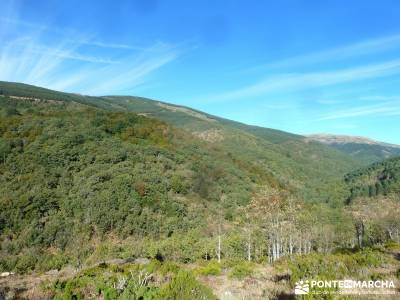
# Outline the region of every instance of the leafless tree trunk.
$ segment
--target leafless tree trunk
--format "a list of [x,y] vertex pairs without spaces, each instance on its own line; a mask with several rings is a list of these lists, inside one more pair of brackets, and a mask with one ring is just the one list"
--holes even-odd
[[302,238],[303,237],[299,236],[299,240],[298,253],[301,254],[302,254]]
[[248,261],[251,261],[251,233],[249,229],[248,234],[247,250],[247,257]]
[[217,255],[218,263],[222,262],[221,261],[221,226],[219,223],[218,230],[218,242]]
[[270,243],[268,243],[268,251],[267,249],[268,253],[268,257],[269,263],[272,263],[272,251]]
[[363,246],[363,241],[364,233],[365,229],[364,224],[362,220],[360,220],[356,222],[355,226],[356,230],[357,240],[359,248],[362,248]]

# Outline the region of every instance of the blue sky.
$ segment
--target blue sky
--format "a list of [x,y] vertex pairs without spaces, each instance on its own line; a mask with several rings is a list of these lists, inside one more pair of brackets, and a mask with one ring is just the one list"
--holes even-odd
[[400,144],[400,1],[310,1],[217,1],[158,1],[154,0],[96,1],[18,1],[2,0],[0,15],[0,80],[23,82],[60,90],[95,95],[124,94],[143,96],[192,107],[217,115],[247,123],[303,134],[322,132],[366,136],[374,139]]

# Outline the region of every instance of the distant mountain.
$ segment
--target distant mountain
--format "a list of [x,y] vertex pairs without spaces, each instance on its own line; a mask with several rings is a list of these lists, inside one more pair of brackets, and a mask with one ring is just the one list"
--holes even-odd
[[358,159],[367,164],[400,155],[400,145],[396,145],[377,141],[363,137],[355,136],[338,135],[326,134],[314,134],[307,136],[307,139],[320,142],[350,155],[353,157]]

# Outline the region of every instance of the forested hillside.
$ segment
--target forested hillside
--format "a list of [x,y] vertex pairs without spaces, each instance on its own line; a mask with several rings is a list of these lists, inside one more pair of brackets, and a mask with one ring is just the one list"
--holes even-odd
[[328,201],[330,197],[324,190],[331,189],[332,184],[336,185],[337,180],[346,173],[362,165],[362,162],[338,151],[315,142],[310,141],[301,136],[292,134],[277,130],[247,125],[210,115],[188,108],[137,97],[90,97],[72,94],[66,94],[26,85],[2,82],[0,86],[0,94],[9,95],[13,97],[22,97],[52,100],[71,101],[102,108],[108,111],[135,112],[143,116],[156,118],[176,127],[183,129],[207,144],[220,147],[229,155],[240,156],[243,160],[255,163],[277,180],[284,184],[287,189],[295,189],[301,197],[310,201]]
[[251,161],[257,161],[259,165],[266,168],[288,188],[294,187],[303,199],[310,201],[329,201],[331,194],[324,193],[326,189],[331,189],[332,184],[336,184],[337,179],[347,172],[362,165],[362,162],[334,149],[306,139],[305,137],[277,130],[248,125],[210,115],[189,108],[141,98],[131,97],[116,96],[112,97],[103,97],[104,101],[109,103],[109,107],[115,109],[117,105],[122,109],[157,118],[186,130],[205,141],[224,148],[226,152],[242,156]]
[[349,202],[358,197],[372,197],[382,195],[387,196],[393,194],[400,194],[400,157],[396,157],[394,158],[385,160],[381,162],[375,163],[367,167],[358,170],[346,175],[345,180],[350,190]]
[[353,172],[345,176],[345,181],[349,195],[346,202],[353,217],[356,230],[359,248],[365,245],[373,245],[377,243],[381,243],[387,239],[398,241],[400,240],[400,157],[396,157],[379,162]]
[[[188,134],[159,121],[129,113],[110,113],[96,110],[77,104],[45,102],[33,105],[2,98],[2,117],[0,127],[1,137],[1,233],[12,234],[5,241],[12,257],[18,259],[15,255],[25,248],[38,248],[55,246],[62,251],[67,247],[78,250],[71,241],[86,244],[93,236],[102,237],[107,233],[113,232],[123,238],[130,236],[151,237],[155,238],[172,236],[205,226],[214,217],[212,213],[219,206],[224,206],[226,218],[233,218],[236,207],[248,203],[255,184],[279,185],[278,181],[254,164],[244,163],[238,158],[226,155],[220,149],[201,144],[199,140]],[[32,267],[38,255],[28,252],[32,261],[22,267]]]
[[[356,246],[359,227],[355,206],[345,206],[345,200],[362,197],[354,192],[373,185],[375,189],[379,180],[384,194],[398,194],[398,160],[394,159],[348,175],[343,182],[344,175],[363,164],[354,158],[316,142],[310,142],[303,137],[275,130],[249,126],[209,115],[192,109],[134,97],[91,97],[57,92],[25,85],[1,82],[0,90],[0,270],[23,273],[59,270],[65,267],[84,268],[112,259],[155,259],[152,272],[163,278],[154,290],[147,288],[141,292],[155,293],[159,296],[194,290],[204,295],[203,299],[213,299],[212,293],[196,281],[190,273],[180,272],[175,264],[197,264],[199,275],[220,274],[225,268],[234,279],[252,275],[257,264],[273,264],[286,258],[313,253],[331,253],[339,248]],[[115,287],[121,278],[97,278],[102,271],[97,269],[81,276],[98,285],[97,292],[103,295],[110,289],[114,295],[106,299],[117,299],[123,292]],[[394,234],[400,224],[390,216],[391,235],[380,235],[390,227],[385,223],[367,237],[369,245],[400,237]],[[71,296],[73,292],[65,282],[51,288]],[[133,269],[112,272],[134,275]],[[190,287],[180,288],[181,282],[190,282]],[[78,280],[72,284],[86,286]]]

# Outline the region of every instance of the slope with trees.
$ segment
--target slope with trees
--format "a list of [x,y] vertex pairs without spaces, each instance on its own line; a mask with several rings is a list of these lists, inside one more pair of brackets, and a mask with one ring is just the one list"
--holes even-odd
[[[388,186],[391,195],[397,195],[397,161],[392,160],[363,171],[350,173],[343,182],[343,175],[363,164],[353,158],[323,145],[289,133],[236,123],[184,107],[133,97],[91,97],[62,93],[14,83],[0,83],[0,270],[21,273],[38,272],[64,268],[68,265],[78,269],[116,258],[128,261],[145,258],[157,260],[162,265],[172,262],[185,266],[191,264],[206,265],[199,274],[218,273],[224,265],[234,277],[243,278],[252,274],[256,264],[273,264],[313,252],[329,254],[341,248],[380,244],[396,239],[395,201],[390,216],[379,214],[367,217],[374,222],[359,224],[366,210],[356,209],[364,206],[345,205],[345,200],[354,194],[349,186],[363,186],[377,179]],[[184,291],[189,287],[180,287],[182,278],[189,276],[193,286],[209,298],[213,296],[188,275],[174,268],[174,277],[166,276],[166,283],[144,289],[150,293],[176,293],[176,289]],[[109,289],[121,297],[121,292],[115,291],[119,278],[102,279],[115,286]],[[53,288],[67,294],[67,285],[79,284],[74,280]],[[357,194],[353,199],[358,201],[362,198]],[[379,230],[386,232],[381,239]],[[102,295],[107,291],[101,287]]]

